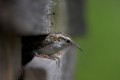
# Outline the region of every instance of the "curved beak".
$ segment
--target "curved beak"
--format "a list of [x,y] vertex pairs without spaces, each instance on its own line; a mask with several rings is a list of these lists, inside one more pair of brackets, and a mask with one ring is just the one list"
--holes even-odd
[[83,51],[80,46],[75,43],[75,41],[72,41],[73,45],[77,47],[82,53]]
[[83,51],[80,46],[75,43],[74,44],[82,53]]

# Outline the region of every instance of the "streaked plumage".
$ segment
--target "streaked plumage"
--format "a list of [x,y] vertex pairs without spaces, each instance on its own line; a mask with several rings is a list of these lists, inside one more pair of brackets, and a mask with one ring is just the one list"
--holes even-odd
[[47,35],[44,41],[43,39],[42,45],[43,46],[38,48],[40,49],[34,50],[34,53],[38,55],[41,54],[46,54],[51,55],[56,53],[60,51],[60,50],[64,50],[63,49],[73,45],[77,46],[80,50],[81,48],[77,45],[76,44],[70,37],[71,36],[66,35],[68,34],[60,33],[50,33],[49,35],[48,33],[48,37]]
[[81,48],[73,41],[69,35],[62,33],[58,32],[60,33],[50,33],[45,35],[29,36],[23,36],[22,39],[22,65],[25,65],[32,60],[35,55],[39,55],[44,54],[51,55],[57,53],[62,50],[68,47],[69,46],[77,46],[81,51]]

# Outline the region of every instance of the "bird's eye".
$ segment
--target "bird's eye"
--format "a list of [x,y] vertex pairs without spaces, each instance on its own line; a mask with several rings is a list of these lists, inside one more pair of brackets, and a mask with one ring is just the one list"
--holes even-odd
[[58,41],[61,41],[61,39],[58,39]]
[[70,43],[70,40],[66,40],[67,43]]

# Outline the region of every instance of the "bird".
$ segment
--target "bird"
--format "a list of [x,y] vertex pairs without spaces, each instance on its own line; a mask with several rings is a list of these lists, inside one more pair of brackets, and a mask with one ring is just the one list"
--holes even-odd
[[46,37],[42,42],[41,44],[42,44],[38,49],[34,50],[33,49],[33,53],[34,55],[39,57],[41,55],[47,58],[51,58],[54,59],[57,57],[53,55],[60,52],[58,51],[60,51],[70,46],[75,46],[82,51],[83,51],[79,45],[77,45],[75,41],[68,35],[64,33],[59,32],[55,32],[53,33],[49,33]]
[[22,65],[24,66],[32,60],[35,56],[38,57],[42,57],[51,59],[55,59],[58,58],[53,55],[57,53],[58,53],[62,50],[63,50],[68,47],[70,46],[74,46],[81,50],[82,51],[83,51],[79,45],[77,45],[75,41],[67,34],[60,32],[51,32],[53,33],[49,33],[44,35],[24,36],[22,36]]
[[49,35],[47,34],[43,35],[39,35],[27,36],[22,36],[21,40],[22,46],[22,59],[21,63],[22,61],[22,66],[25,66],[26,65],[34,58],[35,54],[34,55],[33,51],[38,49],[38,48],[42,47],[43,43],[42,45],[42,41],[46,40],[44,39]]
[[74,46],[81,50],[82,51],[83,51],[79,45],[77,45],[75,41],[68,35],[64,33],[60,32],[53,32],[51,33],[50,33],[43,35],[26,36],[22,36],[22,41],[21,39],[22,45],[22,66],[21,75],[19,79],[19,80],[23,80],[24,76],[24,68],[36,55],[36,57],[40,57],[42,56],[46,58],[52,59],[55,60],[53,59],[58,59],[58,65],[60,61],[59,57],[55,56],[54,54],[55,54],[59,53],[60,55],[59,51],[63,50],[68,47],[70,46]]

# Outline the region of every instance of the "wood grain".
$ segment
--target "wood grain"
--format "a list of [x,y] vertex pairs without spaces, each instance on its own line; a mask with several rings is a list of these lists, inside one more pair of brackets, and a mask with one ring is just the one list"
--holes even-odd
[[50,27],[52,26],[51,21],[53,11],[55,2],[54,0],[1,0],[0,3],[0,25],[4,25],[2,26],[0,26],[0,30],[1,29],[5,31],[15,32],[21,35],[21,34],[24,35],[32,35],[45,34],[50,32]]
[[0,80],[17,80],[21,73],[21,46],[20,37],[15,36],[11,35],[1,35],[0,38]]
[[63,51],[61,51],[61,55],[58,56],[60,60],[60,64],[58,61],[59,60],[45,59],[47,58],[34,57],[32,61],[26,65],[25,70],[25,80],[73,80],[73,75],[74,59],[74,55],[73,57],[74,50],[75,49],[71,48]]

